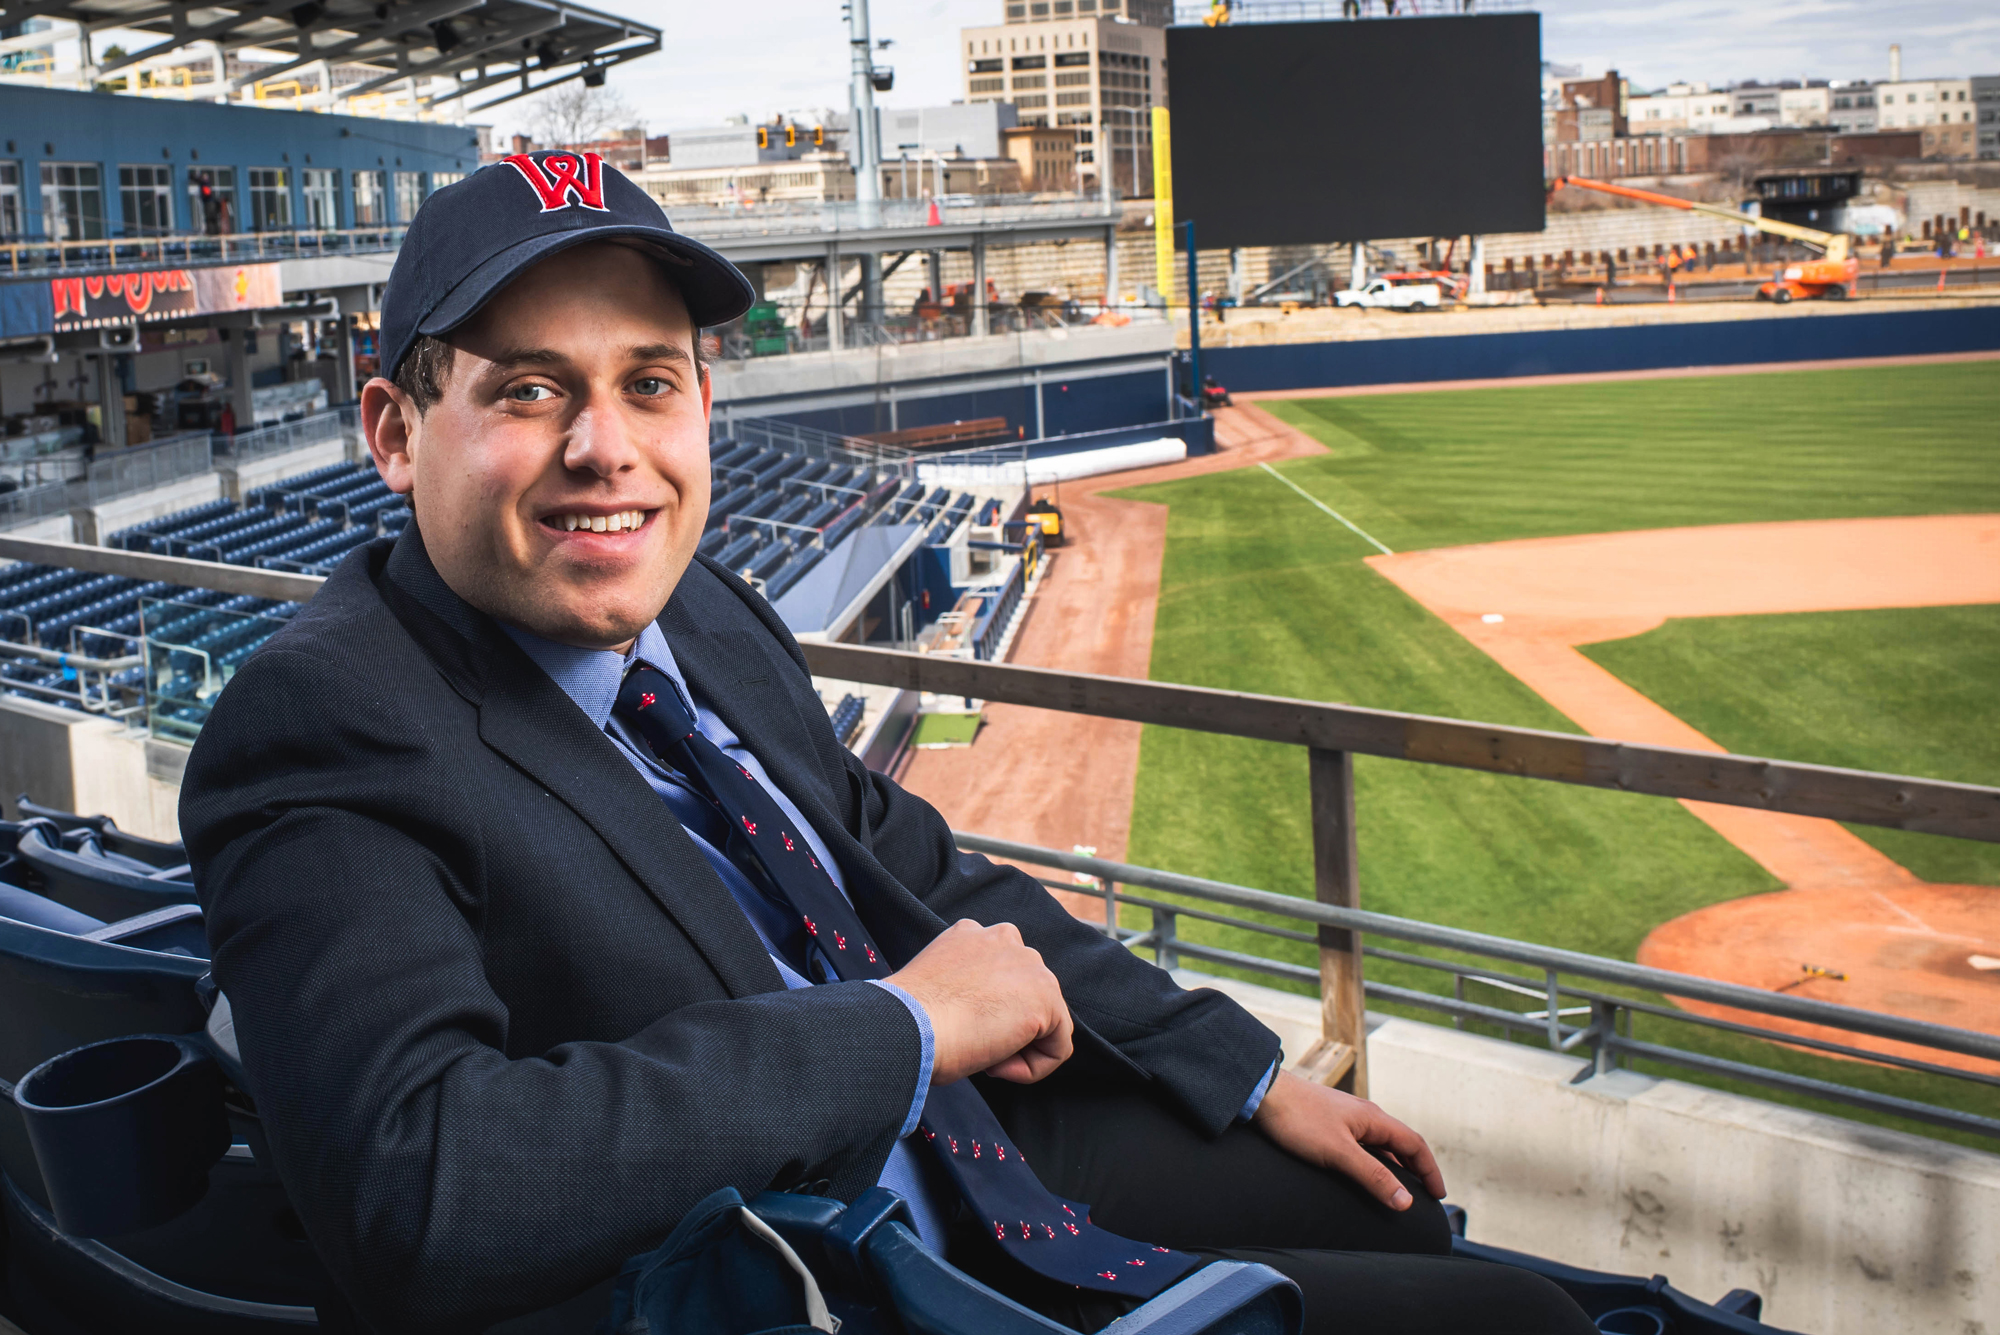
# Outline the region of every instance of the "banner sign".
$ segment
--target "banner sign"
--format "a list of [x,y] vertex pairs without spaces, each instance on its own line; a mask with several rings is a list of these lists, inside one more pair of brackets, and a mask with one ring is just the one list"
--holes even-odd
[[270,307],[283,304],[278,263],[208,268],[150,270],[50,279],[54,330],[65,331],[157,322],[201,315]]

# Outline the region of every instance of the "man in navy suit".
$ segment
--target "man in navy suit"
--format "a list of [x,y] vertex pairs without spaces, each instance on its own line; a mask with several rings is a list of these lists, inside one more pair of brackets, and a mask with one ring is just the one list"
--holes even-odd
[[[924,1240],[1005,1293],[1086,1331],[1132,1308],[1139,1271],[1080,1286],[988,1218],[979,1186],[925,1144],[944,1101],[986,1120],[993,1150],[1015,1149],[1015,1199],[1089,1203],[1072,1247],[1151,1247],[1157,1275],[1223,1255],[1269,1262],[1301,1283],[1311,1331],[1587,1332],[1589,1324],[1558,1290],[1521,1271],[1449,1259],[1440,1174],[1422,1138],[1368,1102],[1280,1073],[1276,1037],[1218,992],[1188,990],[1065,912],[1025,874],[957,851],[943,819],[837,744],[795,642],[756,592],[696,553],[710,502],[708,378],[698,332],[742,313],[751,290],[726,260],[676,232],[641,190],[589,154],[512,157],[432,196],[408,235],[384,299],[382,370],[361,398],[367,439],[380,474],[416,511],[402,538],[362,548],[236,676],[192,752],[181,813],[214,953],[276,1166],[336,1287],[326,1322],[383,1330],[590,1331],[619,1262],[656,1244],[690,1205],[719,1186],[854,1194],[882,1182],[909,1196]],[[824,881],[797,881],[751,841],[761,823]],[[816,895],[849,926],[832,952],[799,896]],[[635,712],[665,694],[682,722],[666,730]],[[836,957],[862,932],[868,962]]]

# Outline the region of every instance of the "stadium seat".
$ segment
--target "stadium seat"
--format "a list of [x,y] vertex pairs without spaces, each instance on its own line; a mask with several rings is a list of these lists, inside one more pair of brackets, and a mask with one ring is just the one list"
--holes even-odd
[[[1036,1314],[963,1273],[925,1245],[909,1227],[909,1206],[895,1192],[876,1186],[848,1204],[821,1196],[767,1192],[750,1199],[746,1208],[780,1237],[812,1274],[831,1312],[850,1335],[1067,1335],[1069,1328]],[[1296,1335],[1302,1323],[1299,1289],[1278,1272],[1262,1265],[1223,1261],[1207,1265],[1115,1322],[1107,1331],[1120,1335]],[[635,1314],[614,1309],[612,1318],[638,1316],[620,1329],[642,1328],[648,1314],[645,1272],[629,1288],[640,1300]],[[719,1208],[745,1208],[731,1191],[711,1197],[690,1213],[690,1221]],[[669,1287],[663,1297],[680,1296]]]
[[[237,1092],[243,1087],[225,1001],[205,1006],[207,962],[202,956],[199,909],[187,905],[81,932],[34,925],[0,912],[0,1007],[9,1019],[0,1034],[0,1144],[12,1314],[28,1330],[39,1332],[156,1331],[179,1335],[270,1335],[316,1328],[313,1303],[327,1281],[274,1174],[255,1154],[262,1141],[253,1106],[241,1092],[227,1093],[222,1108],[194,1109],[212,1121],[219,1112],[227,1132],[195,1158],[221,1154],[206,1170],[207,1188],[186,1212],[97,1239],[72,1235],[58,1226],[46,1178],[13,1087],[22,1084],[31,1103],[38,1086],[23,1078],[87,1045],[128,1039],[120,1048],[199,1043]],[[142,1181],[123,1156],[86,1153],[50,1165],[71,1202],[93,1191],[110,1206],[144,1204]],[[132,1107],[134,1142],[160,1130],[152,1084],[69,1107],[99,1121]]]
[[[96,834],[105,852],[131,858],[155,868],[174,868],[187,864],[184,846],[178,841],[159,841],[128,833],[118,828],[114,819],[107,815],[87,816],[44,806],[34,802],[29,794],[23,793],[17,796],[17,809],[24,821],[37,818],[50,821],[66,834],[76,830],[87,830]],[[13,838],[6,840],[11,848]]]
[[105,921],[123,919],[173,905],[192,903],[196,897],[187,866],[156,868],[136,859],[105,852],[95,831],[76,831],[74,849],[63,846],[67,842],[52,821],[33,819],[7,828],[20,830],[13,851],[40,883],[40,893],[70,908]]

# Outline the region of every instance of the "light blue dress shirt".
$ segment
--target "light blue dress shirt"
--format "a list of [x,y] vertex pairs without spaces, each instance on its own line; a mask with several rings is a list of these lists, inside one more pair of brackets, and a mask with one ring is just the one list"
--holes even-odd
[[[751,922],[787,987],[796,990],[814,985],[789,966],[771,944],[787,925],[772,919],[778,911],[723,851],[727,826],[712,805],[654,757],[644,740],[633,736],[613,714],[619,687],[629,666],[641,660],[669,677],[695,714],[700,733],[749,771],[794,823],[844,896],[847,892],[837,860],[788,797],[770,779],[758,759],[722,719],[693,696],[657,623],[649,623],[626,655],[559,644],[503,623],[502,628],[617,746],[678,819]],[[907,1198],[923,1241],[942,1254],[947,1237],[938,1185],[912,1138],[927,1099],[935,1053],[934,1030],[927,1014],[916,998],[886,980],[870,980],[906,1004],[920,1031],[921,1049],[914,1099],[878,1182]],[[1246,1121],[1255,1113],[1279,1067],[1275,1061],[1253,1090],[1238,1117]]]

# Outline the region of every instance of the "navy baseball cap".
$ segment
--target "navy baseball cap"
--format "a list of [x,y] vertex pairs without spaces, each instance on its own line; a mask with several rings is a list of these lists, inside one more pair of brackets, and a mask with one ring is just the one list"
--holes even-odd
[[743,314],[754,300],[754,289],[744,275],[716,251],[673,230],[662,208],[641,188],[595,153],[550,150],[511,155],[431,194],[410,224],[387,283],[381,310],[381,374],[392,378],[419,335],[443,335],[467,321],[495,294],[535,263],[569,247],[599,241],[622,239],[658,258],[683,298],[696,329],[724,324]]

